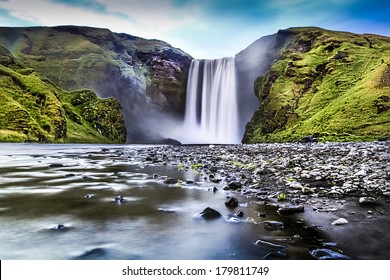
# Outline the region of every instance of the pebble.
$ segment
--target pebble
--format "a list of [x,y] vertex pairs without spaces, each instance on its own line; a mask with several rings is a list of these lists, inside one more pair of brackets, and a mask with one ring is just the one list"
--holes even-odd
[[304,206],[302,205],[294,205],[292,206],[285,206],[278,208],[277,212],[281,215],[288,215],[297,213],[301,213],[304,212]]
[[174,178],[168,177],[169,178],[165,178],[163,181],[163,183],[168,184],[175,184],[179,181],[178,180]]
[[231,181],[228,185],[229,189],[236,190],[242,187],[242,183],[239,181]]
[[348,221],[344,218],[340,218],[336,220],[331,223],[333,225],[338,225],[336,226],[348,224]]
[[234,197],[228,197],[226,201],[225,200],[225,204],[228,208],[229,207],[233,208],[238,206],[238,199]]
[[[312,145],[308,145],[301,143],[281,143],[225,146],[215,145],[211,148],[207,146],[181,146],[180,148],[168,146],[159,146],[143,148],[144,162],[146,157],[161,158],[161,154],[169,155],[164,159],[169,165],[177,166],[177,162],[183,162],[186,166],[197,163],[202,163],[201,177],[219,184],[218,188],[225,191],[240,190],[242,194],[254,197],[258,200],[267,200],[275,198],[275,194],[283,192],[287,195],[287,202],[295,201],[304,204],[313,198],[323,198],[332,200],[347,197],[390,197],[390,184],[386,180],[390,173],[388,165],[390,157],[390,145],[388,141],[383,142],[357,143],[316,143]],[[177,184],[177,180],[156,175],[156,179],[163,180],[167,183]],[[371,199],[365,199],[359,204],[374,203]],[[237,162],[241,164],[234,165],[230,162]],[[316,201],[309,205],[316,206]],[[280,209],[280,214],[287,210]],[[324,207],[328,209],[333,207]]]
[[373,197],[360,197],[359,199],[359,203],[362,205],[371,205],[376,204],[376,199]]

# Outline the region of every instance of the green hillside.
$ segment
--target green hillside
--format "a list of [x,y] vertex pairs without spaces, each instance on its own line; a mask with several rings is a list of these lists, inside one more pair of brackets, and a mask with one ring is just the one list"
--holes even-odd
[[243,141],[245,143],[268,142],[280,142],[298,140],[307,135],[312,135],[322,141],[369,141],[390,135],[390,38],[367,34],[359,35],[350,33],[330,31],[317,28],[292,28],[278,32],[288,38],[276,61],[266,75],[258,78],[255,83],[255,92],[262,103],[247,126]]
[[100,99],[92,91],[86,90],[67,92],[56,86],[36,73],[32,68],[28,68],[14,57],[9,50],[0,46],[0,142],[37,142],[60,143],[124,143],[126,139],[126,131],[120,105],[114,98]]
[[128,143],[146,143],[156,140],[154,135],[150,135],[149,122],[161,122],[161,115],[168,115],[173,118],[180,118],[184,113],[185,96],[186,84],[191,57],[180,50],[160,40],[149,40],[122,33],[114,33],[107,29],[78,26],[57,26],[55,27],[27,27],[15,28],[0,27],[0,46],[4,46],[19,60],[35,70],[40,76],[48,79],[56,85],[67,91],[82,89],[92,89],[100,98],[115,97],[120,103],[126,123],[127,139]]

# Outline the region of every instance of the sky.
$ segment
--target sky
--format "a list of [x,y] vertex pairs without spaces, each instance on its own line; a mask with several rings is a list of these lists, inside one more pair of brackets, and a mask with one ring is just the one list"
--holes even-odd
[[316,26],[333,30],[348,31],[356,33],[371,33],[390,36],[390,0],[382,0],[253,0],[74,0],[0,0],[0,26],[42,26],[77,25],[107,28],[114,32],[125,33],[149,39],[159,39],[181,49],[195,58],[202,59],[211,59],[229,56],[233,56],[261,37],[275,33],[280,29],[301,26]]

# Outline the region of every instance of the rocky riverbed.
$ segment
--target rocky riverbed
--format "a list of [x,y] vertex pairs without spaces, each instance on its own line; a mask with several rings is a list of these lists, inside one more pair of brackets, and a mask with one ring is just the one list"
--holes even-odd
[[311,226],[321,229],[347,253],[357,258],[369,259],[376,258],[390,259],[390,239],[387,234],[390,228],[390,142],[376,142],[374,143],[314,143],[238,145],[172,146],[158,146],[145,149],[145,161],[153,163],[159,162],[168,165],[177,165],[178,170],[184,171],[191,169],[199,173],[200,180],[215,183],[214,190],[226,191],[229,197],[249,196],[258,199],[262,204],[275,206],[279,215],[294,215],[294,219],[302,219]]
[[369,143],[338,143],[231,145],[156,146],[120,145],[68,145],[0,144],[0,240],[0,258],[7,259],[244,259],[390,259],[390,223],[389,168],[390,146],[388,142]]

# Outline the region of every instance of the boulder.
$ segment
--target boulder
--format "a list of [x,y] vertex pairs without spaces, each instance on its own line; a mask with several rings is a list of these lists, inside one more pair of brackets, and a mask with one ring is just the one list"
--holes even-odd
[[208,207],[204,209],[198,216],[207,220],[212,219],[216,219],[221,217],[221,214],[217,211],[209,207]]

